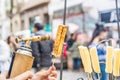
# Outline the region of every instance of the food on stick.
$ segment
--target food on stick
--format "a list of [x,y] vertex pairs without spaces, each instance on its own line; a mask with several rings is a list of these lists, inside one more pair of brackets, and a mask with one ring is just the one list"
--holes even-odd
[[64,42],[65,36],[67,32],[67,27],[64,25],[59,25],[57,32],[57,33],[54,45],[53,51],[53,55],[56,57],[60,57],[61,55]]
[[115,77],[120,76],[120,49],[115,49],[114,52],[115,56],[114,54],[114,62],[113,65],[114,63],[113,68],[113,74]]
[[106,73],[112,73],[113,63],[113,49],[114,51],[113,47],[109,46],[107,46],[106,49],[106,70],[105,68]]
[[90,53],[92,64],[92,65],[94,72],[99,73],[101,72],[100,69],[99,61],[97,51],[96,47],[92,47],[91,49],[90,47]]
[[90,55],[89,51],[87,47],[82,48],[84,49],[85,58],[87,59],[85,59],[86,65],[86,69],[88,73],[92,73],[92,69],[91,62]]
[[91,74],[92,73],[92,69],[91,64],[89,51],[88,51],[87,47],[80,46],[78,47],[79,49],[80,55],[82,60],[85,71],[86,72]]

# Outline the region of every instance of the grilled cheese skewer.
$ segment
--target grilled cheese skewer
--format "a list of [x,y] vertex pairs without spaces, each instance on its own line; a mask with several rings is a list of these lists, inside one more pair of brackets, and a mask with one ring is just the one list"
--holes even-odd
[[64,42],[65,36],[67,32],[67,27],[64,25],[59,25],[57,32],[57,33],[54,45],[53,51],[53,55],[56,57],[60,57],[61,55]]
[[90,54],[92,63],[92,66],[94,70],[94,72],[99,73],[101,72],[100,69],[99,61],[97,51],[96,47],[92,47],[90,50]]
[[106,51],[106,70],[105,68],[106,73],[112,73],[112,70],[113,66],[112,68],[113,64],[112,60],[113,58],[113,47],[109,46],[107,46]]
[[92,73],[92,69],[91,62],[90,55],[89,51],[87,47],[82,48],[84,49],[85,58],[86,66],[86,72],[87,72],[91,74]]
[[114,61],[113,70],[113,74],[115,77],[120,76],[120,49],[115,49]]

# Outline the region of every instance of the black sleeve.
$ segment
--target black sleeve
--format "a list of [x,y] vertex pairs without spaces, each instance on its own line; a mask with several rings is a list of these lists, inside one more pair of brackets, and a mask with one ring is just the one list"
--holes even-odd
[[40,68],[38,67],[40,67],[40,62],[41,58],[40,60],[41,56],[40,51],[39,42],[31,42],[32,54],[32,55],[35,59],[34,60],[33,66],[36,67]]

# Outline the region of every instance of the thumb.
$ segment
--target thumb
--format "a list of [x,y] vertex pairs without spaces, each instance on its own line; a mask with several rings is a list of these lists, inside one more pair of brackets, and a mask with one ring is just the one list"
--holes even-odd
[[51,74],[51,73],[53,69],[51,66],[45,73],[47,75]]
[[51,66],[53,71],[56,70],[56,67],[53,65]]

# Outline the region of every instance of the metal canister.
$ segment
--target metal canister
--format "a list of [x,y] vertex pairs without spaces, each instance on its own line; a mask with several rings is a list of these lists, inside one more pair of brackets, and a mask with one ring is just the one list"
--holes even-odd
[[[21,46],[15,53],[12,59],[11,65],[9,71],[9,77],[12,78],[17,76],[31,69],[32,68],[33,60],[34,62],[34,57],[33,57],[31,52],[32,52],[31,48],[28,46]],[[22,64],[22,65],[19,64],[23,63]]]
[[27,46],[22,46],[15,52],[17,53],[26,55],[31,56],[32,56],[32,51],[31,47]]

